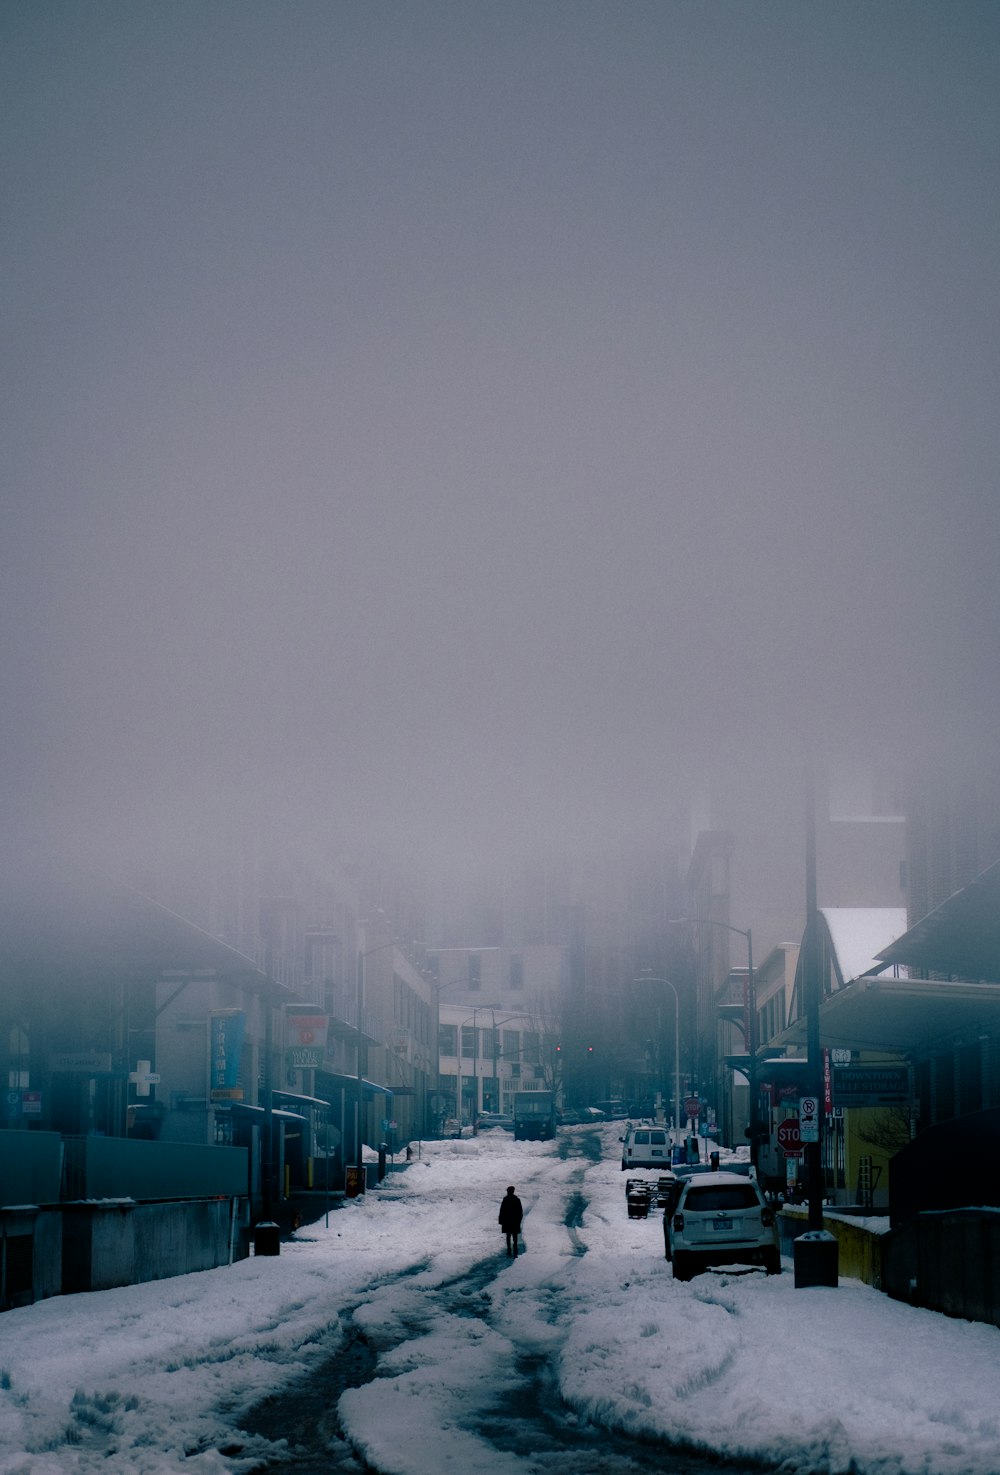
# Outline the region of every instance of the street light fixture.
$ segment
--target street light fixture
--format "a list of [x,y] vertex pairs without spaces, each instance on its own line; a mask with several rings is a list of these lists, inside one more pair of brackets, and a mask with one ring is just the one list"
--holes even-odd
[[364,1184],[363,1153],[363,1018],[365,983],[365,961],[368,957],[397,945],[396,940],[392,939],[373,948],[359,953],[357,960],[357,998],[356,1105],[354,1158],[358,1176],[358,1191],[362,1191]]
[[[499,1060],[507,1057],[504,1051],[498,1048],[498,1030],[517,1019],[526,1020],[534,1026],[537,1034],[537,1020],[534,1015],[524,1011],[513,1010],[501,1005],[491,1006],[491,1028],[493,1043],[493,1077],[496,1084],[498,1110],[502,1108],[502,1095],[499,1068]],[[497,1024],[496,1011],[502,1011],[504,1016]],[[523,1049],[517,1052],[519,1059],[527,1052]]]
[[477,1136],[479,1109],[479,1082],[478,1069],[479,1051],[478,1047],[479,1041],[477,1018],[479,1012],[488,1010],[495,1015],[496,1009],[502,1006],[493,1004],[473,1006],[473,1014],[458,1027],[458,1101],[459,1119],[461,1119],[462,1079],[462,1064],[463,1060],[461,1031],[471,1020],[473,1031],[472,1120],[472,1135]]
[[756,996],[753,964],[752,929],[742,929],[716,919],[704,917],[670,919],[669,925],[685,925],[692,924],[714,926],[736,934],[744,938],[747,946],[746,1024],[744,1032],[748,1056],[749,1119],[747,1131],[749,1136],[751,1164],[756,1168],[759,1156],[758,1131],[757,1040]]
[[[436,1087],[435,1093],[437,1105],[436,1120],[441,1109],[442,1092],[441,1085],[441,1051],[440,1047],[441,1021],[440,995],[445,990],[455,986],[464,980],[457,978],[442,983],[432,979],[431,984],[435,998],[435,1055],[436,1067],[435,1071]],[[461,1066],[461,1056],[459,1055],[458,1063],[459,1077],[459,1088],[456,1103],[456,1111],[460,1119],[461,1111],[461,1090],[460,1086]]]
[[[441,1089],[440,1046],[441,1015],[440,996],[443,991],[455,987],[463,987],[467,991],[470,987],[469,977],[455,976],[441,983],[435,976],[428,974],[430,985],[434,992],[435,1000],[435,1027],[436,1093],[439,1109],[443,1093]],[[440,961],[443,954],[459,954],[466,957],[473,952],[477,954],[500,951],[499,947],[488,946],[474,949],[464,948],[440,948],[434,947],[427,949]],[[458,1056],[458,1096],[456,1102],[456,1113],[461,1117],[461,1054]]]
[[637,983],[657,983],[668,987],[674,995],[675,1011],[675,1026],[674,1101],[675,1109],[674,1122],[676,1131],[680,1131],[680,1062],[679,1039],[680,1015],[679,995],[676,986],[669,980],[645,974],[641,978],[632,980]]

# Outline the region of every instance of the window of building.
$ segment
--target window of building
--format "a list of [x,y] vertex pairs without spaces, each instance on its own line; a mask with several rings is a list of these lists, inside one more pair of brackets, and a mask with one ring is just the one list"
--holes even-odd
[[461,1052],[464,1059],[476,1059],[476,1031],[474,1027],[470,1026],[462,1026],[461,1031]]
[[539,1064],[539,1037],[538,1032],[524,1031],[523,1059],[526,1064]]
[[518,1031],[504,1029],[502,1033],[502,1054],[505,1060],[517,1062],[520,1058],[520,1035]]
[[442,1073],[440,1077],[440,1100],[443,1110],[447,1112],[457,1112],[458,1097],[457,1093],[458,1081],[456,1076]]
[[446,1056],[455,1056],[457,1052],[457,1026],[453,1024],[440,1024],[439,1029],[439,1053]]
[[18,1025],[12,1025],[8,1032],[9,1067],[7,1084],[9,1089],[24,1089],[30,1085],[29,1064],[29,1039],[27,1033]]

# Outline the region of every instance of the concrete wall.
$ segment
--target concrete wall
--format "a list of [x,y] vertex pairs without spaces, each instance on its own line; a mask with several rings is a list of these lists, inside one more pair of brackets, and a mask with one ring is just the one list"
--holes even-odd
[[71,1204],[64,1206],[62,1282],[63,1293],[97,1290],[154,1280],[224,1265],[232,1258],[241,1258],[246,1252],[247,1205],[245,1200],[219,1200],[147,1204],[116,1203],[95,1204]]
[[62,1286],[62,1216],[57,1208],[48,1209],[26,1207],[0,1210],[0,1311],[28,1304],[60,1293]]
[[[881,1234],[846,1216],[824,1214],[823,1228],[838,1238],[839,1277],[857,1279],[898,1299],[961,1318],[1000,1326],[1000,1209],[987,1207],[920,1213],[896,1228]],[[806,1210],[786,1206],[778,1216],[782,1255],[792,1256],[794,1239],[807,1229]]]
[[[823,1229],[833,1234],[838,1242],[838,1275],[842,1278],[856,1279],[877,1289],[883,1289],[883,1249],[886,1236],[865,1226],[864,1221],[854,1221],[848,1217],[824,1214]],[[782,1255],[792,1257],[794,1240],[808,1228],[808,1215],[805,1209],[786,1206],[778,1216],[778,1221]]]
[[884,1289],[895,1298],[958,1317],[1000,1326],[1000,1208],[972,1208],[921,1213],[885,1236]]

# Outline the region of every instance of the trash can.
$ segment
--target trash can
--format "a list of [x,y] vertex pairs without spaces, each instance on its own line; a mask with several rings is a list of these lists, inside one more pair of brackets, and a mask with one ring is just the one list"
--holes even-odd
[[280,1229],[278,1224],[272,1221],[261,1221],[254,1226],[253,1235],[254,1255],[270,1255],[277,1256],[280,1252]]
[[648,1217],[650,1199],[648,1193],[644,1190],[632,1190],[627,1197],[627,1210],[629,1218],[644,1218]]
[[356,1166],[347,1166],[345,1172],[345,1197],[354,1198],[364,1191],[363,1168]]
[[793,1241],[794,1287],[799,1288],[821,1286],[838,1287],[839,1245],[836,1236],[826,1230],[806,1231]]

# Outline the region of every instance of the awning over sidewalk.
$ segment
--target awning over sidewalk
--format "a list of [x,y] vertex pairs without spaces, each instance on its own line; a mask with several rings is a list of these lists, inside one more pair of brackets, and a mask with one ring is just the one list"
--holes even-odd
[[[267,1114],[265,1107],[238,1102],[216,1103],[216,1111],[228,1111],[245,1118],[249,1118],[255,1121],[263,1121]],[[291,1121],[303,1123],[307,1120],[302,1114],[278,1108],[272,1108],[271,1116],[276,1120]]]
[[[906,932],[872,949],[873,962],[858,976],[850,976],[847,965],[836,964],[841,983],[824,997],[821,1007],[821,1038],[824,1046],[916,1055],[935,1052],[1000,1031],[1000,865],[996,864]],[[787,1047],[804,1047],[808,1031],[805,1017],[795,1018],[771,1044]],[[903,965],[943,978],[893,977],[886,969]],[[801,953],[795,988],[800,987],[802,960]]]
[[302,1110],[311,1109],[326,1111],[330,1111],[330,1104],[328,1100],[316,1097],[279,1090],[272,1090],[272,1100],[284,1102],[293,1109],[297,1108]]
[[[318,1089],[357,1091],[357,1076],[317,1069],[315,1076],[315,1083]],[[394,1093],[390,1087],[362,1078],[363,1094],[369,1097],[379,1093],[391,1098]]]
[[[887,977],[856,979],[826,998],[821,1009],[821,1033],[823,1046],[908,1053],[923,1047],[942,1048],[947,1042],[976,1037],[979,1033],[1000,1030],[1000,984],[976,984]],[[794,1021],[773,1043],[804,1046],[807,1033],[806,1019]]]
[[947,977],[1000,983],[1000,865],[999,861],[931,912],[877,955],[886,964],[904,964],[924,972],[941,974]]

